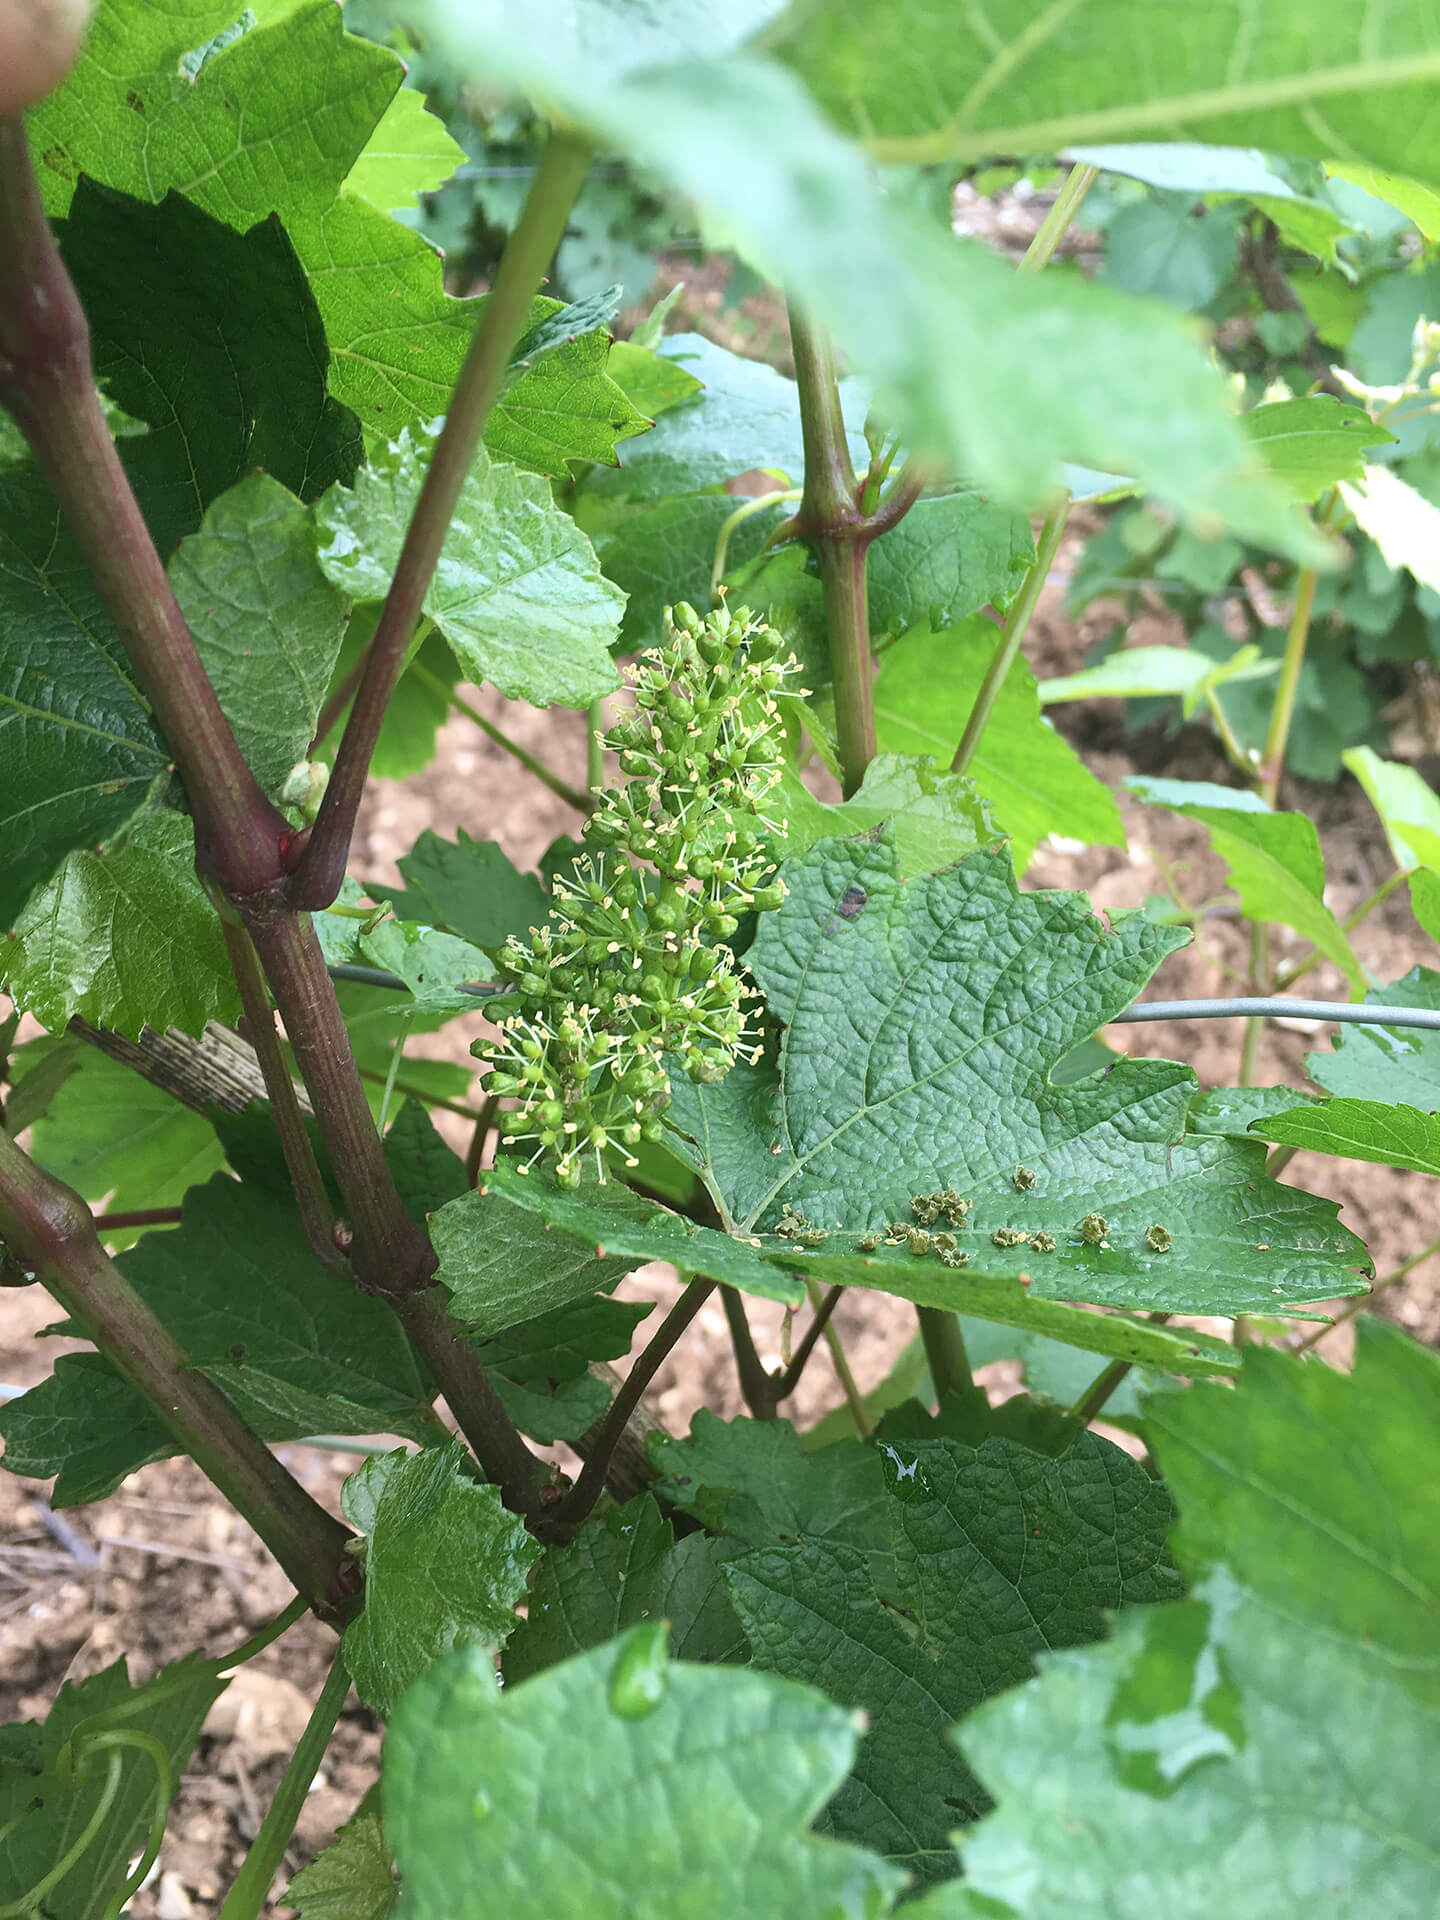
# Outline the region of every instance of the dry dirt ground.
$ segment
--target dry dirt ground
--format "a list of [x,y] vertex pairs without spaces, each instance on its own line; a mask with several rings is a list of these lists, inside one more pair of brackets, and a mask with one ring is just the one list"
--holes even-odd
[[[107,1501],[57,1517],[45,1506],[46,1486],[0,1475],[0,1720],[43,1715],[63,1680],[80,1679],[128,1653],[134,1679],[190,1649],[223,1654],[281,1610],[286,1584],[251,1532],[187,1462],[147,1467]],[[319,1689],[331,1643],[325,1629],[306,1621],[246,1668],[214,1713],[183,1783],[155,1880],[131,1908],[143,1920],[174,1920],[217,1912]],[[461,717],[445,726],[434,767],[408,786],[378,784],[368,798],[353,865],[364,876],[395,881],[395,861],[425,828],[496,838],[522,867],[578,819]],[[1027,886],[1085,886],[1100,909],[1130,908],[1164,887],[1162,867],[1197,901],[1221,891],[1223,876],[1201,828],[1125,803],[1130,850],[1044,851],[1027,874]],[[1337,1200],[1384,1274],[1438,1231],[1433,1190],[1423,1177],[1301,1155],[1285,1177]],[[1125,735],[1117,702],[1059,710],[1058,723],[1109,783],[1138,768],[1192,778],[1227,778],[1213,740],[1197,727],[1168,742],[1157,733]],[[1327,848],[1334,908],[1346,913],[1390,870],[1382,835],[1358,789],[1350,782],[1331,788],[1294,788],[1286,798],[1315,817]],[[288,1864],[291,1871],[329,1840],[374,1775],[379,1742],[375,1720],[352,1699],[300,1821]],[[740,1406],[722,1313],[708,1307],[656,1380],[649,1399],[668,1428],[682,1431],[699,1404],[733,1414]],[[1199,942],[1167,961],[1150,992],[1175,998],[1231,992],[1244,966],[1243,932],[1232,920],[1207,920]],[[847,1296],[834,1321],[862,1388],[881,1378],[914,1326],[908,1308],[877,1296]],[[1233,1081],[1241,1036],[1234,1023],[1111,1029],[1113,1044],[1190,1061],[1205,1082]],[[34,1290],[0,1292],[0,1382],[33,1385],[71,1343],[33,1338],[57,1311]],[[486,713],[580,779],[584,763],[584,718],[509,707],[490,691],[470,693]],[[1433,958],[1399,894],[1366,923],[1356,942],[1363,962],[1385,981]],[[1031,657],[1042,675],[1072,670],[1112,616],[1100,607],[1078,626],[1064,617],[1052,586],[1032,632]],[[1385,1296],[1380,1306],[1423,1339],[1440,1342],[1440,1259]],[[356,1458],[294,1445],[281,1453],[315,1495],[331,1506]],[[1270,1029],[1261,1077],[1303,1084],[1303,1054],[1324,1040],[1313,1032]],[[822,1346],[794,1408],[802,1425],[839,1400],[837,1380]],[[676,1283],[658,1268],[625,1282],[630,1294],[668,1302]],[[752,1314],[762,1358],[779,1356],[780,1308]],[[417,1049],[463,1057],[468,1034],[452,1030],[413,1042]],[[1340,977],[1317,967],[1307,990],[1339,998]],[[463,1150],[464,1122],[440,1117]]]

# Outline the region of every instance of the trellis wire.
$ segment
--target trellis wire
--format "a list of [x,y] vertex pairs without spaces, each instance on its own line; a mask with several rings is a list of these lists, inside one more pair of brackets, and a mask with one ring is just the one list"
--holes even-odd
[[[1259,1017],[1277,1019],[1297,1019],[1397,1028],[1440,1030],[1440,1011],[1405,1007],[1377,1007],[1280,996],[1137,1002],[1112,1017],[1107,1024]],[[399,975],[380,969],[344,963],[328,967],[333,978],[399,991],[409,991]],[[496,991],[492,983],[465,983],[454,990],[481,998],[489,997]]]

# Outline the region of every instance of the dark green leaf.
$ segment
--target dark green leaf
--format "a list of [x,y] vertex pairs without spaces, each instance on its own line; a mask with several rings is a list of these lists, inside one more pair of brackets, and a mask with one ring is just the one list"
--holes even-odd
[[809,1689],[750,1672],[667,1662],[663,1623],[651,1622],[501,1692],[487,1654],[459,1651],[412,1690],[394,1717],[384,1757],[385,1820],[415,1920],[608,1920],[732,1920],[741,1915],[826,1915],[838,1920],[879,1920],[902,1877],[858,1850],[815,1841],[801,1832],[845,1776],[858,1740],[851,1717]]
[[246,758],[264,792],[276,796],[296,763],[306,758],[339,651],[348,606],[319,569],[311,514],[268,474],[255,473],[239,482],[210,506],[201,529],[183,540],[170,565],[171,580],[202,660]]
[[445,928],[484,949],[497,953],[511,932],[521,936],[531,926],[543,921],[548,910],[545,893],[536,875],[518,871],[496,841],[475,841],[461,827],[452,843],[427,827],[398,865],[407,885],[404,894],[384,889],[399,918]]
[[56,1509],[105,1498],[136,1468],[179,1451],[170,1431],[139,1394],[97,1353],[60,1355],[49,1378],[0,1409],[0,1435],[5,1441],[4,1465],[10,1472],[38,1479],[56,1478],[50,1501]]
[[[487,1175],[487,1189],[468,1193],[442,1208],[431,1221],[431,1238],[441,1261],[436,1279],[451,1292],[451,1312],[483,1334],[499,1333],[616,1282],[642,1263],[624,1253],[597,1256],[596,1240],[554,1231],[548,1217],[521,1202],[528,1197],[500,1189]],[[653,1205],[613,1181],[603,1190],[582,1185],[578,1199],[603,1198],[603,1223],[612,1234],[625,1220],[641,1231],[655,1211]],[[671,1257],[662,1245],[643,1259]],[[545,1176],[533,1173],[529,1178],[538,1182]]]
[[198,1037],[209,1020],[233,1021],[241,1011],[218,917],[196,876],[193,828],[185,815],[159,810],[142,819],[115,848],[102,853],[70,852],[53,878],[30,898],[9,940],[0,937],[0,982],[16,1003],[50,1031],[62,1031],[73,1015],[137,1039],[144,1027],[163,1032],[173,1027]]
[[1000,1805],[963,1848],[969,1907],[941,1895],[915,1910],[926,1918],[1023,1911],[1028,1920],[1106,1920],[1161,1911],[1180,1920],[1324,1910],[1346,1920],[1421,1920],[1431,1911],[1440,1820],[1429,1782],[1437,1754],[1434,1617],[1440,1600],[1440,1486],[1433,1414],[1440,1382],[1435,1356],[1383,1323],[1363,1319],[1353,1375],[1251,1347],[1239,1391],[1196,1390],[1150,1402],[1147,1427],[1180,1511],[1176,1556],[1197,1584],[1194,1598],[1163,1609],[1122,1614],[1110,1643],[1045,1660],[1038,1681],[976,1712],[962,1727],[963,1751]]
[[60,231],[62,250],[90,320],[96,372],[115,401],[151,431],[124,443],[126,462],[161,550],[198,528],[209,503],[258,466],[302,500],[313,500],[335,481],[349,481],[362,458],[359,424],[349,409],[327,395],[329,351],[313,295],[285,232],[273,216],[240,233],[173,193],[155,206],[82,180]]
[[488,1657],[503,1645],[514,1625],[514,1609],[525,1594],[527,1573],[541,1551],[520,1520],[503,1508],[499,1490],[467,1478],[464,1444],[456,1439],[442,1449],[374,1456],[346,1483],[343,1500],[346,1515],[366,1536],[366,1599],[364,1612],[346,1628],[343,1645],[345,1662],[363,1699],[385,1718],[401,1696],[441,1655],[462,1644],[477,1647]]
[[548,1551],[532,1585],[525,1618],[509,1642],[502,1661],[508,1686],[648,1619],[668,1621],[676,1657],[713,1664],[747,1661],[746,1640],[726,1593],[721,1564],[737,1551],[734,1545],[695,1531],[677,1542],[671,1525],[649,1493],[593,1518],[569,1546]]
[[[581,494],[577,509],[578,520],[594,542],[604,572],[628,597],[619,637],[627,649],[642,649],[659,643],[664,609],[681,601],[703,607],[709,599],[718,539],[725,522],[745,503],[727,494],[693,493],[636,502]],[[727,565],[732,570],[753,559],[789,507],[783,504],[747,517],[734,528],[727,549]]]
[[604,1379],[589,1371],[591,1361],[609,1361],[630,1351],[635,1326],[653,1310],[647,1302],[617,1302],[596,1294],[524,1322],[477,1346],[509,1415],[522,1432],[544,1445],[578,1438],[604,1414],[612,1395]]
[[400,1897],[390,1853],[385,1841],[377,1785],[368,1790],[353,1815],[338,1829],[336,1840],[296,1875],[287,1888],[283,1904],[296,1910],[300,1920],[391,1920]]
[[1130,1603],[1177,1597],[1180,1584],[1164,1544],[1172,1509],[1168,1494],[1119,1448],[1087,1433],[1060,1460],[1049,1460],[1011,1441],[989,1438],[979,1450],[947,1440],[881,1447],[888,1497],[884,1507],[894,1555],[892,1593],[877,1593],[862,1555],[849,1547],[817,1542],[747,1554],[726,1568],[726,1582],[759,1667],[817,1686],[842,1704],[866,1711],[869,1727],[852,1776],[826,1810],[823,1829],[874,1848],[926,1881],[954,1871],[950,1830],[986,1810],[984,1793],[963,1761],[946,1748],[949,1725],[984,1699],[1027,1679],[1043,1650],[1101,1638],[1109,1611]]
[[407,1210],[419,1221],[470,1189],[464,1163],[440,1136],[423,1104],[412,1098],[406,1098],[385,1137],[385,1158]]
[[[796,1306],[804,1297],[800,1283],[759,1258],[755,1242],[692,1223],[678,1214],[642,1201],[612,1180],[603,1188],[577,1192],[560,1188],[551,1179],[523,1173],[513,1162],[502,1159],[485,1174],[485,1190],[503,1195],[510,1202],[542,1218],[548,1228],[589,1249],[595,1263],[611,1258],[628,1259],[631,1268],[656,1260],[666,1260],[686,1274],[702,1273],[741,1290]],[[591,1278],[581,1291],[592,1291],[597,1282]],[[442,1255],[442,1274],[449,1261]]]
[[843,1441],[810,1453],[788,1420],[724,1422],[704,1408],[696,1413],[688,1439],[655,1433],[649,1441],[652,1462],[660,1476],[658,1494],[702,1521],[713,1531],[723,1531],[751,1547],[814,1539],[843,1544],[867,1553],[886,1553],[888,1546],[884,1483],[878,1451],[857,1441]]
[[[1132,914],[1105,928],[1075,893],[1019,893],[1007,854],[978,852],[941,875],[899,883],[892,838],[884,831],[863,841],[825,842],[783,870],[791,892],[780,912],[765,916],[746,960],[785,1031],[778,1057],[703,1089],[677,1078],[667,1119],[677,1143],[742,1232],[772,1226],[784,1203],[831,1233],[809,1262],[813,1272],[851,1278],[995,1318],[1008,1317],[965,1301],[976,1281],[1028,1280],[1025,1296],[1191,1312],[1262,1311],[1359,1290],[1363,1248],[1336,1222],[1334,1206],[1265,1179],[1262,1147],[1222,1138],[1182,1140],[1194,1074],[1171,1063],[1125,1059],[1103,1076],[1056,1088],[1048,1070],[1131,999],[1182,935]],[[851,1236],[910,1219],[912,1198],[950,1187],[972,1204],[954,1233],[971,1266],[962,1274],[887,1247],[862,1260]],[[1053,1235],[1054,1251],[994,1245],[999,1230]],[[1104,1246],[1086,1241],[1080,1225],[1093,1212],[1108,1222]],[[1173,1251],[1154,1250],[1146,1239],[1152,1225],[1172,1235]]]
[[617,341],[611,348],[608,365],[610,376],[642,414],[652,419],[702,390],[704,383],[674,359],[656,351],[663,334],[653,341],[642,341],[639,330],[627,341]]
[[[1052,832],[1093,844],[1124,844],[1123,825],[1111,794],[1042,715],[1034,677],[1024,659],[1017,659],[1011,666],[969,768],[969,777],[993,806],[1002,828],[1011,835],[1016,869],[1023,870],[1038,844]],[[947,632],[914,632],[886,654],[875,689],[877,727],[883,747],[893,752],[934,754],[942,767],[950,764],[999,639],[991,623],[978,616]]]
[[21,462],[0,469],[0,826],[7,850],[0,868],[0,930],[11,928],[27,897],[72,849],[108,840],[138,810],[154,783],[165,778],[170,759],[92,579],[64,524],[47,483],[33,464]]
[[1365,985],[1363,973],[1347,938],[1323,900],[1324,862],[1316,829],[1310,817],[1296,812],[1273,812],[1253,793],[1206,783],[1136,777],[1125,783],[1141,800],[1201,821],[1210,831],[1212,845],[1225,863],[1246,917],[1259,922],[1279,921],[1311,940],[1359,988]]
[[[424,606],[473,680],[489,679],[508,697],[583,706],[618,683],[608,649],[615,637],[623,604],[619,591],[601,576],[591,548],[570,517],[556,507],[543,480],[502,463],[493,463],[482,448],[463,487]],[[428,453],[403,434],[357,476],[353,490],[336,488],[317,507],[321,565],[330,579],[357,601],[377,601],[385,598],[425,471]]]
[[[142,1688],[131,1687],[123,1659],[80,1683],[65,1682],[43,1724],[8,1728],[0,1765],[0,1891],[28,1912],[43,1912],[49,1920],[105,1920],[151,1832],[156,1810],[158,1756],[128,1742],[108,1749],[94,1744],[106,1736],[138,1735],[154,1741],[164,1756],[172,1796],[210,1707],[226,1686],[211,1665],[188,1657],[160,1669]],[[118,1763],[118,1790],[70,1871],[33,1908],[22,1896],[51,1872],[82,1837],[101,1806],[111,1766]]]
[[125,1277],[186,1350],[192,1363],[218,1384],[267,1438],[280,1439],[327,1431],[351,1433],[391,1431],[419,1437],[432,1430],[424,1381],[398,1321],[380,1298],[364,1295],[316,1262],[292,1205],[219,1176],[186,1196],[181,1228],[149,1234],[119,1260]]
[[1431,939],[1440,942],[1440,875],[1419,868],[1410,877],[1409,885],[1412,910],[1418,923]]

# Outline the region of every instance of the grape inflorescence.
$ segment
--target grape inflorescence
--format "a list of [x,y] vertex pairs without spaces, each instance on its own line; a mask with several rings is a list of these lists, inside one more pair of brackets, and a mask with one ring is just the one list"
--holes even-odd
[[535,1142],[530,1163],[550,1156],[561,1184],[575,1185],[590,1154],[603,1181],[606,1149],[628,1150],[661,1134],[659,1116],[669,1101],[668,1055],[696,1081],[718,1081],[753,1042],[745,1002],[756,997],[725,941],[737,930],[740,912],[776,910],[786,892],[764,850],[764,836],[778,829],[763,807],[781,777],[782,729],[775,696],[797,667],[793,657],[780,662],[781,637],[744,608],[720,609],[704,618],[683,603],[666,614],[663,644],[628,671],[635,703],[601,741],[618,755],[626,785],[605,791],[582,832],[589,848],[555,884],[552,916],[523,942],[512,935],[499,957],[508,992],[496,1003],[501,1045],[476,1044],[492,1060],[484,1090],[519,1102],[506,1117],[505,1143]]

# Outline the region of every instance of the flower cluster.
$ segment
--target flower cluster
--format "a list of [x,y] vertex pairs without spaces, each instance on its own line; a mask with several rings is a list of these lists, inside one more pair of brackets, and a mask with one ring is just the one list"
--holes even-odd
[[749,1041],[744,1004],[752,995],[726,945],[742,911],[778,909],[785,892],[763,850],[763,836],[777,829],[762,808],[781,776],[781,727],[774,698],[796,663],[778,660],[781,638],[744,609],[722,609],[703,619],[683,603],[666,615],[664,642],[630,671],[635,703],[602,742],[618,754],[627,785],[604,791],[583,832],[591,848],[555,886],[551,920],[523,942],[512,937],[499,958],[510,990],[495,1004],[503,1045],[476,1047],[493,1061],[484,1090],[519,1100],[507,1121],[506,1143],[535,1141],[533,1160],[552,1154],[562,1184],[576,1184],[584,1156],[592,1153],[603,1181],[605,1149],[657,1138],[669,1093],[666,1054],[697,1081],[719,1080]]

